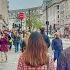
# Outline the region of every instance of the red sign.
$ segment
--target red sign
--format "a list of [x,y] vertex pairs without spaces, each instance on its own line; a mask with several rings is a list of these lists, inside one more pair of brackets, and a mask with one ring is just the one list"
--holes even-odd
[[25,13],[23,12],[19,12],[18,17],[18,19],[23,20],[26,18]]

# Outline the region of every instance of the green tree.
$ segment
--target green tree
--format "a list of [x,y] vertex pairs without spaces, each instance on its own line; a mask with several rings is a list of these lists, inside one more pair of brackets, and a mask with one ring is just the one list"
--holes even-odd
[[39,29],[44,26],[44,25],[40,19],[39,17],[40,17],[38,13],[34,13],[32,12],[30,16],[30,20],[29,17],[26,21],[26,26],[30,27],[28,26],[30,26],[31,30],[32,28],[35,29]]
[[40,20],[36,20],[34,24],[33,22],[33,28],[39,29],[44,26],[42,22]]

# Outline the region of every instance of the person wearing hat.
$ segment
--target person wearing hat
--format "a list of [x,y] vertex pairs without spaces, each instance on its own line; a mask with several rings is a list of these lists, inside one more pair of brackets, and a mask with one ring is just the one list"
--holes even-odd
[[60,34],[58,32],[54,34],[54,39],[52,41],[52,50],[54,50],[54,61],[57,59],[58,62],[58,59],[63,49],[62,39],[61,41],[60,36]]

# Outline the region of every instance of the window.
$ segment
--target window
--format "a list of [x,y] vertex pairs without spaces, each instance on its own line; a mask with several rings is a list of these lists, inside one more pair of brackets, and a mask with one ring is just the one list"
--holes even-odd
[[59,14],[58,17],[59,19]]
[[58,12],[59,14],[59,11]]
[[59,9],[59,5],[57,5],[57,9]]
[[58,22],[59,24],[59,21]]

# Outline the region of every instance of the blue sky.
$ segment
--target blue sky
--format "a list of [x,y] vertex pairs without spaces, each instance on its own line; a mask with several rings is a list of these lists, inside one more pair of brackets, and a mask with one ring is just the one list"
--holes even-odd
[[42,1],[44,0],[9,0],[9,8],[10,10],[19,9],[23,9],[27,8],[36,7],[42,5]]

